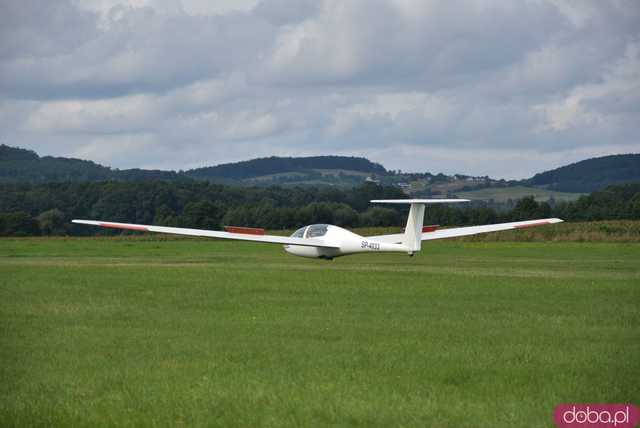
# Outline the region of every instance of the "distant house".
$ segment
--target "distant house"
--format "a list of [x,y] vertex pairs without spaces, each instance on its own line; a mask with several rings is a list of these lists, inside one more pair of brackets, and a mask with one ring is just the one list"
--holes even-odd
[[374,178],[370,176],[368,176],[367,178],[366,176],[365,182],[373,183],[378,184],[380,184],[380,180]]
[[395,185],[400,188],[404,191],[406,191],[410,190],[411,186],[409,183],[404,182],[400,182]]

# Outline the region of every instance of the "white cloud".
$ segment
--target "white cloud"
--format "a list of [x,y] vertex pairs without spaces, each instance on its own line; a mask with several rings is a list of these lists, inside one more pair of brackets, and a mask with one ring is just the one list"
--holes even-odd
[[46,154],[85,156],[117,167],[148,166],[179,168],[271,155],[350,154],[368,156],[390,168],[515,176],[524,176],[568,160],[622,150],[640,151],[637,129],[640,107],[640,8],[634,0],[563,2],[556,0],[476,0],[472,1],[372,0],[280,0],[212,2],[197,0],[119,0],[39,2],[9,0],[0,18],[0,138],[4,143],[28,147]]
[[561,131],[581,127],[597,128],[609,125],[615,125],[620,116],[624,116],[619,122],[625,123],[627,119],[640,123],[640,111],[634,109],[640,105],[640,44],[629,44],[626,50],[625,56],[612,65],[603,77],[601,82],[575,86],[567,96],[555,101],[533,107],[534,111],[542,112],[546,120],[546,129]]
[[72,153],[72,156],[83,159],[91,159],[99,162],[103,162],[107,163],[115,157],[135,156],[140,159],[140,153],[148,153],[155,149],[154,136],[149,134],[121,134],[116,137],[109,135],[96,136],[89,138],[87,142]]

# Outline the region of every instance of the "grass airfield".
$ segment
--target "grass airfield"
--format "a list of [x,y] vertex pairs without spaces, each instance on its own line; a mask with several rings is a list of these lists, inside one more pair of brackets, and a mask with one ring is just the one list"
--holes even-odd
[[0,426],[322,426],[553,427],[553,407],[564,402],[640,402],[640,243],[510,242],[426,241],[420,254],[412,258],[398,254],[358,255],[327,261],[303,259],[285,254],[279,246],[222,241],[134,238],[0,239]]

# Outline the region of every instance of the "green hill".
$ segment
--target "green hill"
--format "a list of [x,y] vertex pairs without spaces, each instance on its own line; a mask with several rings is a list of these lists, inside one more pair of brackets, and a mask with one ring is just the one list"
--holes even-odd
[[368,175],[376,174],[381,175],[386,173],[385,168],[381,165],[360,157],[328,156],[304,157],[270,157],[195,169],[182,172],[138,169],[114,169],[89,161],[71,158],[45,156],[41,157],[33,151],[0,144],[0,182],[13,183],[124,181],[128,182],[151,181],[174,181],[191,179],[232,184],[268,185],[275,184],[310,184],[355,185],[362,183]]
[[29,150],[0,145],[0,182],[23,182],[36,183],[66,181],[98,181],[110,179],[112,174],[110,169],[92,162],[78,159],[47,157],[40,157],[34,152]]
[[0,144],[0,182],[13,183],[77,182],[114,181],[130,181],[175,180],[181,177],[178,173],[171,171],[132,169],[123,170],[113,169],[85,160],[70,158],[45,156],[41,157],[33,151]]
[[[185,172],[187,176],[198,179],[210,180],[221,179],[243,180],[271,176],[286,173],[299,173],[294,175],[314,173],[322,174],[321,170],[342,170],[346,175],[351,172],[371,174],[385,174],[386,170],[383,166],[361,157],[327,156],[317,156],[313,157],[274,157],[262,158],[190,170]],[[335,175],[331,173],[327,175]]]
[[622,155],[613,155],[588,159],[552,170],[537,174],[525,182],[529,185],[542,187],[552,190],[568,192],[592,192],[600,189],[608,185],[635,182],[640,182],[640,154],[626,154]]

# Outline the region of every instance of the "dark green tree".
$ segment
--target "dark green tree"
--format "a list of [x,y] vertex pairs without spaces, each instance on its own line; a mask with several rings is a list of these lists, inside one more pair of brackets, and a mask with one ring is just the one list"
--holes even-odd
[[186,227],[208,229],[219,229],[224,213],[220,206],[209,201],[199,201],[197,202],[190,202],[185,206],[181,220],[181,223]]
[[376,227],[377,226],[398,226],[401,222],[399,212],[391,208],[373,207],[364,212],[361,216],[361,220],[360,222],[362,226]]
[[37,220],[40,230],[43,235],[66,235],[69,224],[65,219],[64,213],[60,210],[55,208],[50,210],[45,211],[38,215]]
[[1,213],[0,216],[0,236],[34,236],[39,234],[38,222],[26,212],[18,211],[19,212]]

